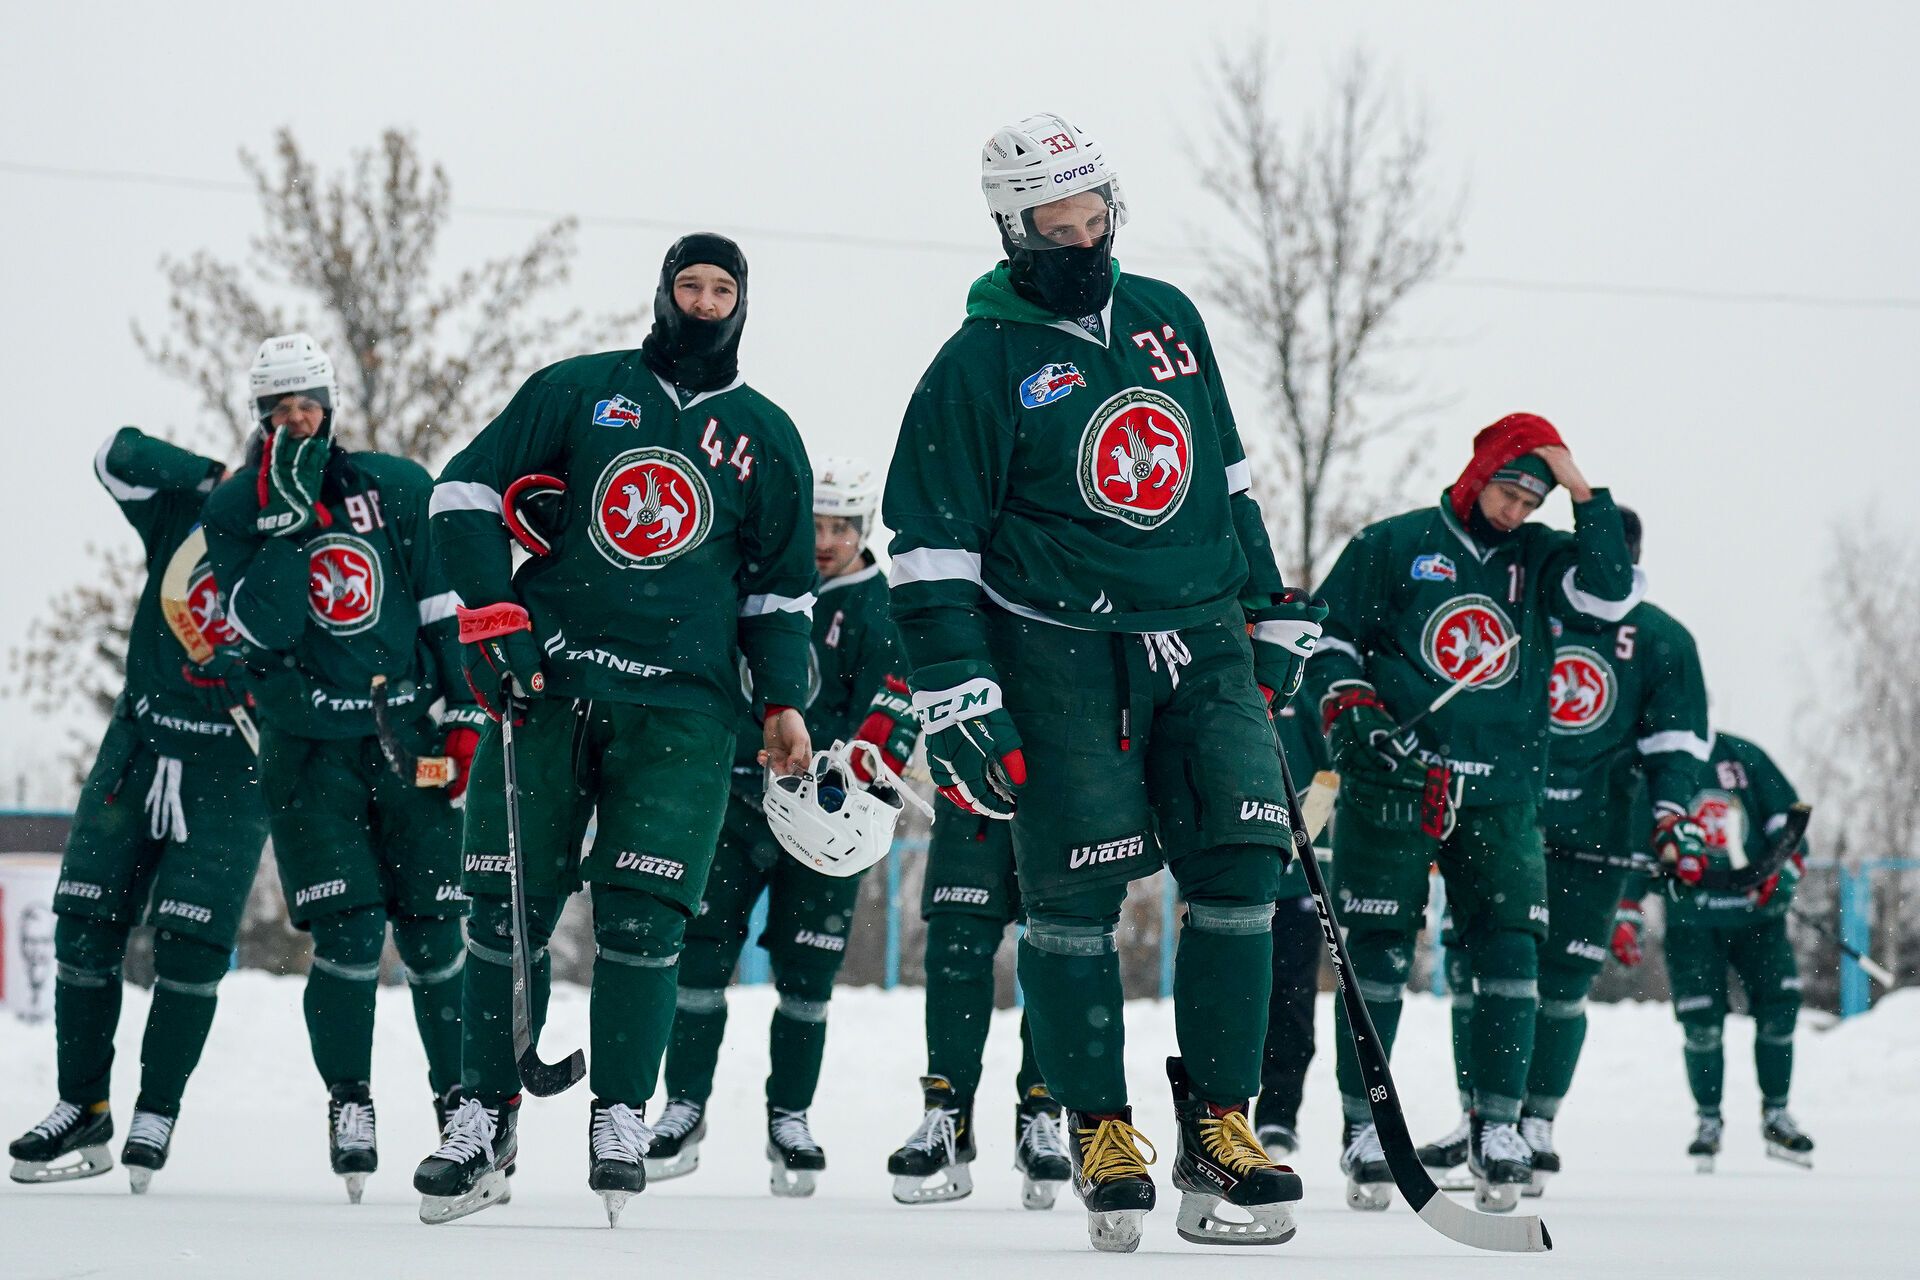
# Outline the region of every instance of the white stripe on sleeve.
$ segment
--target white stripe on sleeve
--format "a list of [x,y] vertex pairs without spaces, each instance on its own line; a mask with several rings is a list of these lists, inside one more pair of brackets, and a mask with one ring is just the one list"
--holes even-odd
[[1635,745],[1641,755],[1653,755],[1668,752],[1682,752],[1703,762],[1709,759],[1711,752],[1710,745],[1707,740],[1688,730],[1667,730],[1639,739]]
[[118,433],[107,438],[96,454],[94,464],[97,477],[113,498],[119,502],[142,501],[154,497],[159,490],[150,487],[131,484],[115,476],[108,470],[107,459]]
[[772,593],[745,596],[740,605],[739,616],[745,618],[781,612],[798,613],[810,619],[816,598],[811,592],[799,597],[788,597]]
[[1357,647],[1343,640],[1323,633],[1319,638],[1316,648],[1316,653],[1337,652],[1350,657],[1355,661],[1364,664],[1364,657]]
[[1574,608],[1602,621],[1619,622],[1645,598],[1647,581],[1644,571],[1637,567],[1633,570],[1633,584],[1627,598],[1622,601],[1605,600],[1580,590],[1575,583],[1577,567],[1568,569],[1562,583],[1563,591]]
[[503,511],[503,499],[501,494],[490,486],[478,482],[444,481],[434,486],[429,507],[429,517],[448,512],[470,510],[487,512],[499,517]]
[[960,549],[922,547],[909,550],[893,558],[891,565],[891,585],[897,587],[916,582],[951,580],[969,581],[979,585],[982,581],[981,555]]
[[1251,485],[1250,465],[1247,460],[1243,459],[1226,467],[1226,478],[1229,496],[1249,490]]
[[420,625],[424,627],[455,615],[456,609],[463,603],[457,593],[450,590],[424,599],[418,604]]

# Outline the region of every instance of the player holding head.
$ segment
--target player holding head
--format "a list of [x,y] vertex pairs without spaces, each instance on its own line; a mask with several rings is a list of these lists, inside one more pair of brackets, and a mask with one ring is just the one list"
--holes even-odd
[[[1374,523],[1353,537],[1326,578],[1327,630],[1310,670],[1342,783],[1335,827],[1333,892],[1341,903],[1355,977],[1386,1048],[1391,1048],[1433,861],[1445,874],[1454,923],[1474,981],[1471,1157],[1482,1209],[1509,1211],[1532,1177],[1531,1154],[1519,1132],[1538,998],[1538,947],[1547,930],[1546,865],[1538,818],[1548,739],[1547,685],[1555,654],[1550,618],[1586,615],[1598,626],[1620,623],[1641,596],[1617,510],[1606,490],[1590,487],[1552,424],[1534,415],[1515,413],[1477,434],[1470,464],[1435,506]],[[1355,1056],[1344,1031],[1338,1047],[1338,1074],[1348,1131],[1343,1163],[1353,1208],[1385,1208],[1390,1183]],[[1569,534],[1528,522],[1555,483],[1566,486],[1575,506],[1576,532]],[[1462,679],[1467,689],[1406,735],[1395,731]]]
[[[809,511],[814,479],[790,418],[741,379],[737,356],[747,310],[747,261],[731,239],[694,233],[667,250],[655,295],[653,327],[640,348],[570,358],[532,375],[498,416],[446,465],[433,497],[433,539],[462,598],[469,682],[496,714],[513,714],[533,967],[533,1033],[544,1016],[550,968],[544,949],[568,893],[591,883],[597,951],[593,974],[588,1185],[605,1199],[611,1220],[646,1181],[642,1162],[654,1136],[644,1117],[675,1018],[677,964],[721,835],[740,713],[736,654],[744,655],[757,702],[762,761],[784,773],[804,772],[813,752],[799,709],[806,701],[814,564]],[[440,1222],[497,1202],[515,1157],[519,1086],[510,1015],[512,938],[502,743],[497,727],[481,742],[464,834],[465,888],[475,899],[465,997],[464,1077],[469,1099],[414,1178],[427,1220]],[[515,535],[535,554],[516,573],[510,553]],[[598,822],[590,853],[582,849],[590,819]]]
[[54,905],[56,1055],[59,1101],[47,1118],[10,1145],[15,1182],[40,1183],[97,1175],[111,1168],[109,1086],[129,929],[142,921],[155,925],[153,997],[141,1051],[141,1084],[122,1158],[137,1194],[166,1162],[187,1081],[203,1048],[267,829],[251,751],[225,707],[240,696],[198,669],[165,619],[164,583],[176,575],[201,662],[211,655],[205,646],[231,639],[197,526],[206,497],[227,470],[222,464],[124,426],[107,439],[94,459],[95,474],[141,538],[149,571],[128,632],[125,684],[81,795],[63,859]]
[[[311,336],[296,333],[264,341],[248,376],[257,425],[243,469],[209,498],[205,518],[213,572],[228,588],[227,615],[242,647],[262,716],[261,777],[290,921],[313,936],[315,952],[303,999],[313,1058],[329,1094],[330,1158],[354,1203],[378,1161],[370,1083],[375,997],[389,922],[409,981],[435,1112],[443,1120],[457,1101],[460,1063],[459,996],[465,953],[460,923],[467,904],[458,887],[458,800],[482,718],[460,676],[454,595],[429,544],[426,525],[431,479],[418,463],[394,455],[344,449],[334,439],[337,407],[333,365]],[[374,677],[386,680],[395,740],[382,743],[371,702]],[[451,768],[420,774],[416,760],[450,760]],[[429,708],[445,700],[437,721]]]
[[[1180,1125],[1173,1181],[1185,1193],[1179,1227],[1190,1239],[1273,1244],[1290,1237],[1299,1179],[1267,1159],[1248,1124],[1246,1101],[1259,1087],[1276,885],[1291,842],[1269,711],[1292,694],[1321,611],[1280,583],[1207,331],[1192,303],[1172,285],[1119,271],[1112,243],[1128,212],[1114,169],[1096,140],[1059,116],[1037,115],[997,130],[982,152],[982,186],[1007,259],[971,286],[965,320],[924,374],[906,412],[883,503],[893,551],[893,611],[906,645],[931,768],[944,796],[977,816],[1010,821],[1018,883],[1029,921],[1018,963],[1040,1069],[1067,1112],[1073,1170],[1096,1249],[1132,1250],[1155,1196],[1123,1069],[1123,997],[1114,937],[1127,884],[1170,863],[1188,907],[1175,982],[1181,1055],[1167,1062]],[[1218,1220],[1238,1216],[1243,1230],[1223,1233]]]

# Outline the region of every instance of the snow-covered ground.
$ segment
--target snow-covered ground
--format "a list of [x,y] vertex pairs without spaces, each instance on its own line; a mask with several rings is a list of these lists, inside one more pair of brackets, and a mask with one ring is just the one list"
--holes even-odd
[[[1220,1268],[1290,1267],[1315,1277],[1482,1276],[1496,1269],[1575,1277],[1909,1276],[1920,1273],[1920,1185],[1911,1156],[1920,1139],[1920,992],[1897,995],[1855,1023],[1801,1034],[1794,1111],[1821,1145],[1813,1173],[1765,1160],[1757,1133],[1749,1021],[1729,1022],[1728,1148],[1714,1177],[1694,1175],[1683,1153],[1692,1129],[1675,1024],[1664,1006],[1596,1006],[1582,1072],[1558,1130],[1568,1170],[1540,1203],[1557,1249],[1545,1257],[1492,1257],[1452,1245],[1400,1207],[1383,1216],[1350,1213],[1342,1203],[1331,1063],[1331,1004],[1324,996],[1299,1166],[1308,1186],[1297,1238],[1281,1248],[1232,1250],[1189,1247],[1173,1231],[1175,1196],[1165,1183],[1139,1256],[1113,1260],[1087,1251],[1080,1211],[1066,1199],[1051,1213],[1022,1212],[1010,1162],[1014,1015],[1000,1014],[989,1047],[975,1196],[958,1204],[909,1210],[890,1202],[884,1157],[916,1123],[923,1052],[918,991],[838,993],[815,1128],[833,1161],[817,1198],[777,1202],[766,1194],[761,1125],[768,987],[737,990],[703,1169],[634,1200],[616,1232],[584,1185],[585,1087],[525,1107],[513,1203],[448,1227],[420,1226],[409,1171],[434,1142],[422,1060],[402,990],[382,990],[374,1082],[385,1162],[354,1209],[325,1164],[325,1100],[306,1051],[298,981],[241,972],[229,978],[203,1067],[191,1085],[170,1165],[144,1199],[130,1197],[122,1172],[54,1188],[0,1184],[0,1275],[10,1280],[57,1276],[492,1277],[836,1275],[840,1277],[1222,1274]],[[1443,1004],[1416,997],[1407,1008],[1396,1067],[1417,1135],[1436,1135],[1454,1122]],[[39,1119],[55,1096],[51,1027],[0,1022],[0,1130],[11,1136]],[[1172,1150],[1171,1118],[1160,1060],[1171,1046],[1171,1007],[1147,1001],[1129,1006],[1130,1068],[1142,1128]],[[128,991],[114,1101],[123,1123],[132,1106],[145,996]],[[550,1057],[585,1041],[585,993],[562,989],[544,1043]]]

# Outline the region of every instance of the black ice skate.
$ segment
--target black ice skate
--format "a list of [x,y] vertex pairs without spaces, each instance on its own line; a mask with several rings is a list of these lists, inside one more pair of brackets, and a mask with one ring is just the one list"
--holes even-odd
[[1724,1125],[1720,1115],[1699,1115],[1696,1134],[1688,1149],[1688,1154],[1693,1160],[1697,1173],[1709,1174],[1714,1171],[1716,1159],[1720,1151]]
[[1340,1169],[1347,1178],[1346,1199],[1350,1208],[1360,1211],[1384,1211],[1389,1206],[1394,1185],[1375,1126],[1370,1122],[1356,1123],[1349,1121],[1345,1124]]
[[332,1171],[343,1178],[350,1203],[358,1205],[361,1201],[368,1175],[377,1170],[378,1159],[375,1112],[366,1082],[347,1082],[331,1086],[329,1107],[329,1145]]
[[[1133,1252],[1138,1246],[1145,1214],[1154,1207],[1157,1193],[1146,1168],[1158,1156],[1151,1143],[1131,1123],[1131,1107],[1105,1116],[1068,1110],[1066,1115],[1070,1131],[1070,1150],[1074,1191],[1086,1208],[1089,1239],[1094,1249],[1105,1252]],[[1152,1159],[1142,1159],[1141,1145],[1154,1154]]]
[[1171,1056],[1165,1063],[1174,1098],[1178,1143],[1172,1181],[1183,1196],[1175,1227],[1181,1238],[1200,1244],[1267,1245],[1284,1243],[1296,1233],[1292,1210],[1302,1195],[1301,1179],[1288,1167],[1271,1161],[1252,1128],[1245,1102],[1224,1106],[1193,1096],[1191,1081],[1180,1058]]
[[1295,1127],[1274,1122],[1256,1125],[1256,1137],[1271,1159],[1280,1161],[1298,1152],[1300,1143]]
[[653,1129],[654,1137],[646,1152],[644,1164],[649,1180],[666,1180],[692,1173],[699,1165],[700,1145],[707,1132],[704,1104],[683,1098],[675,1098],[668,1101]]
[[1485,1213],[1508,1213],[1516,1207],[1521,1189],[1530,1186],[1532,1181],[1532,1153],[1521,1134],[1517,1123],[1495,1123],[1484,1121],[1476,1115],[1472,1121],[1468,1163],[1474,1178],[1475,1204]]
[[517,1119],[519,1095],[493,1108],[474,1098],[463,1098],[449,1117],[442,1133],[442,1145],[415,1169],[413,1187],[422,1194],[420,1221],[431,1225],[449,1222],[511,1200],[510,1180],[517,1154]]
[[817,1188],[818,1175],[827,1168],[826,1154],[811,1134],[806,1110],[789,1110],[769,1105],[768,1111],[768,1139],[766,1152],[770,1165],[769,1187],[774,1196],[799,1198],[810,1197]]
[[107,1102],[85,1108],[60,1100],[46,1118],[10,1144],[8,1150],[14,1161],[10,1175],[12,1181],[25,1184],[59,1182],[97,1176],[111,1170],[113,1162],[108,1145],[115,1131]]
[[1454,1129],[1438,1140],[1418,1148],[1416,1157],[1442,1189],[1453,1191],[1472,1190],[1474,1185],[1467,1167],[1470,1142],[1471,1118],[1463,1111]]
[[1761,1130],[1768,1157],[1808,1169],[1812,1168],[1813,1141],[1799,1129],[1792,1117],[1784,1107],[1764,1109]]
[[655,1134],[644,1121],[644,1108],[637,1110],[621,1103],[612,1103],[596,1098],[592,1104],[589,1129],[590,1188],[600,1194],[605,1206],[609,1227],[616,1227],[625,1204],[631,1197],[645,1189],[647,1176],[643,1161]]
[[444,1134],[449,1120],[458,1109],[464,1097],[463,1091],[459,1083],[449,1087],[445,1093],[435,1095],[432,1099],[432,1105],[436,1118],[437,1131]]
[[1054,1206],[1059,1189],[1071,1178],[1071,1160],[1060,1129],[1061,1107],[1044,1085],[1034,1085],[1016,1107],[1014,1168],[1023,1175],[1022,1204],[1027,1210],[1049,1210]]
[[165,1167],[170,1150],[170,1141],[176,1118],[149,1110],[136,1108],[132,1118],[120,1161],[128,1170],[132,1194],[145,1195],[154,1173]]
[[1543,1195],[1547,1181],[1561,1171],[1561,1160],[1553,1145],[1553,1119],[1523,1114],[1520,1123],[1520,1133],[1532,1152],[1532,1181],[1522,1194],[1532,1199]]
[[911,1205],[959,1200],[972,1192],[970,1164],[976,1158],[971,1119],[971,1100],[962,1105],[956,1098],[952,1084],[942,1075],[921,1078],[926,1109],[918,1129],[888,1158],[888,1171],[894,1178],[892,1197],[901,1204]]

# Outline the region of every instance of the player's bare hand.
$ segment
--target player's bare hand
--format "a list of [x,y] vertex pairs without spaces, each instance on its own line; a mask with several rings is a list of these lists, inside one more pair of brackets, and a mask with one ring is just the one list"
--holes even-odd
[[763,728],[763,749],[758,756],[759,763],[778,774],[792,775],[806,772],[813,754],[810,736],[800,713],[796,709],[786,708],[765,720]]
[[1556,482],[1567,490],[1572,501],[1576,503],[1584,503],[1592,498],[1592,488],[1575,462],[1569,449],[1562,445],[1546,445],[1537,448],[1532,452],[1547,464]]

